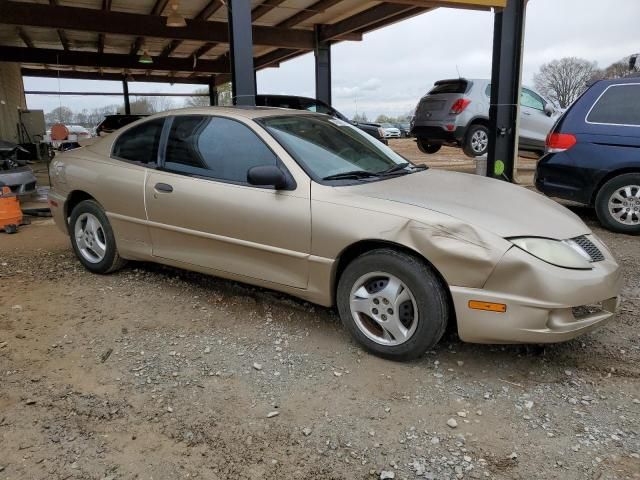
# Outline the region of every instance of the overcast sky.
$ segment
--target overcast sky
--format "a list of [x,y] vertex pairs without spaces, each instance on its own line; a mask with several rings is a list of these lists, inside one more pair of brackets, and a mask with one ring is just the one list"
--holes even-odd
[[[442,8],[365,35],[362,42],[343,42],[332,47],[333,105],[348,116],[364,111],[371,120],[379,114],[396,115],[408,113],[436,80],[460,75],[472,78],[486,78],[490,77],[493,21],[493,14],[489,12],[456,10]],[[530,0],[527,14],[523,82],[528,85],[541,64],[565,56],[575,56],[598,62],[599,66],[604,67],[630,54],[640,52],[640,0]],[[257,75],[259,93],[290,94],[314,96],[314,75],[313,54],[306,55],[281,64],[280,68],[263,70]],[[60,89],[65,90],[122,91],[120,82],[60,80]],[[121,100],[117,97],[63,97],[62,101],[76,110],[114,103]],[[130,85],[130,92],[192,91],[194,87],[179,85],[173,86],[135,82]],[[28,96],[28,108],[51,110],[59,104],[58,97]],[[58,90],[58,81],[54,79],[32,79],[25,79],[26,90]]]

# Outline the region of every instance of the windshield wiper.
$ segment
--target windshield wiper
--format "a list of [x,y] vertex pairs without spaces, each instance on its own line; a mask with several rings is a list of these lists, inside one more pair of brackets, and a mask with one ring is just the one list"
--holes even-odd
[[[380,175],[384,175],[395,174],[400,172],[404,170],[408,167],[411,167],[415,169],[423,170],[428,167],[425,165],[416,165],[406,162],[395,165],[387,170],[377,173]],[[408,173],[410,172],[405,172]]]
[[372,177],[379,176],[379,174],[363,170],[356,170],[352,171],[349,171],[335,174],[324,177],[323,180],[330,180],[351,179],[369,178]]

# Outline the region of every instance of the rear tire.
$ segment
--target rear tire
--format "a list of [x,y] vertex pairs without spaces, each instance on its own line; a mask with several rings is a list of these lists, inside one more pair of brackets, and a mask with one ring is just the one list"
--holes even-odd
[[605,183],[598,192],[595,201],[595,208],[597,216],[601,224],[606,228],[614,232],[630,234],[636,235],[640,234],[640,173],[630,173],[616,176]]
[[74,252],[83,266],[93,273],[105,274],[113,272],[121,268],[126,264],[126,260],[119,256],[113,231],[106,215],[101,206],[95,200],[84,200],[74,207],[70,218],[69,231]]
[[478,124],[470,126],[465,137],[463,145],[463,152],[469,157],[474,158],[486,154],[488,150],[489,134],[489,129],[484,125]]
[[447,294],[439,278],[425,262],[414,256],[391,249],[379,249],[365,253],[351,262],[340,277],[337,290],[337,305],[343,324],[355,339],[368,350],[377,355],[394,360],[406,360],[419,357],[438,343],[445,331],[449,317],[449,306]]
[[442,145],[437,143],[429,143],[425,140],[419,139],[417,139],[417,144],[419,149],[422,153],[429,154],[435,154],[441,149]]

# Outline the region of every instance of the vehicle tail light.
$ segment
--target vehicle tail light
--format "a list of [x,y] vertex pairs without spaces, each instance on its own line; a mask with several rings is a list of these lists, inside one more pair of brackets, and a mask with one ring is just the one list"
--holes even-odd
[[565,151],[573,147],[577,142],[575,135],[571,134],[557,133],[549,133],[546,139],[546,146],[547,152],[551,153],[555,153]]
[[460,98],[453,104],[449,113],[457,115],[463,112],[468,106],[471,102],[471,100],[463,98]]

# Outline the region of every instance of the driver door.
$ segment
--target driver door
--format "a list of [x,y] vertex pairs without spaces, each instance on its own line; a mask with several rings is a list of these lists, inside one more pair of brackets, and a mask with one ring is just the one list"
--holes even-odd
[[160,169],[149,172],[145,185],[145,196],[154,256],[241,276],[299,288],[307,287],[308,263],[311,241],[311,229],[309,185],[299,185],[293,190],[279,190],[249,185],[246,180],[248,168],[260,165],[277,165],[284,167],[262,138],[246,124],[230,118],[207,115],[181,115],[173,118],[168,130],[165,153]]

